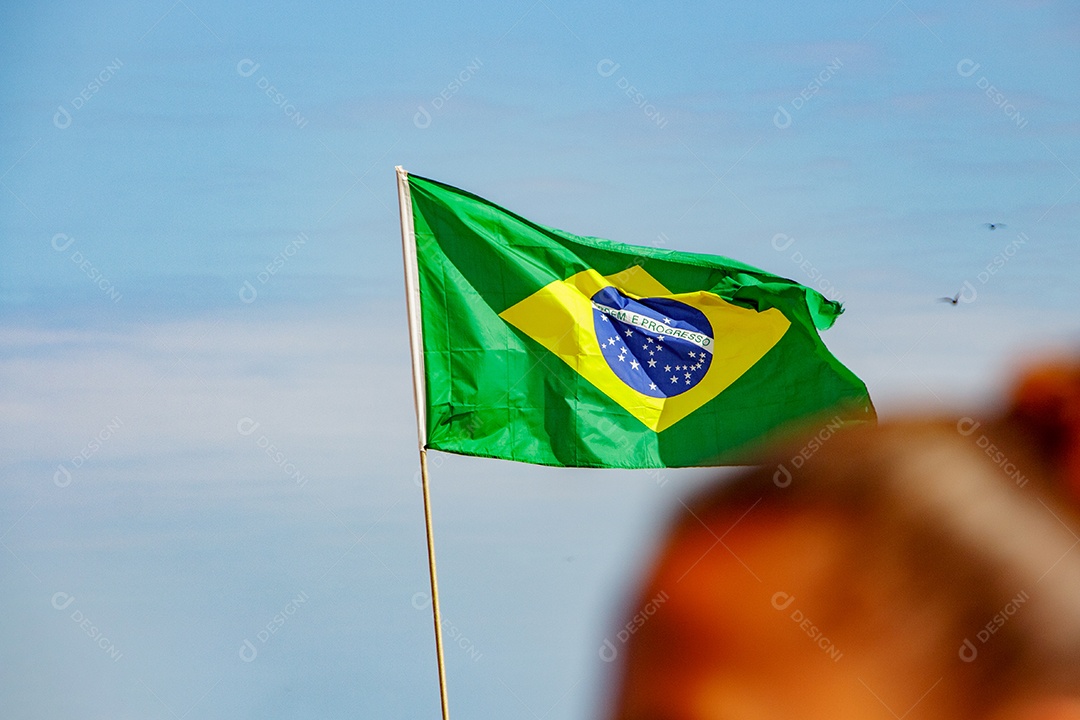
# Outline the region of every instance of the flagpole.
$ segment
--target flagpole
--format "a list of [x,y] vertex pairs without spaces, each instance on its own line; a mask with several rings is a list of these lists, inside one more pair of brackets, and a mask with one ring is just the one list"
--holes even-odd
[[433,536],[429,486],[427,467],[426,449],[420,448],[420,458],[426,529],[433,617],[434,624],[439,682],[442,716],[442,720],[449,720],[449,715],[441,625],[441,619],[438,590],[434,541]]
[[426,449],[426,392],[422,353],[422,328],[420,320],[420,302],[418,280],[418,268],[410,191],[408,184],[408,173],[400,166],[396,166],[405,277],[406,302],[408,318],[414,399],[416,413],[429,571],[442,716],[442,720],[449,720],[449,713],[446,683],[435,555]]

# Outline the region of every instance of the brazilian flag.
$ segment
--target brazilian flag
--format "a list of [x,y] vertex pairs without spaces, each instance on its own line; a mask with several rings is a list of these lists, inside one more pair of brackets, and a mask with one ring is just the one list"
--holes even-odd
[[422,445],[454,453],[568,467],[637,468],[708,466],[744,462],[753,446],[795,423],[827,415],[848,422],[874,422],[875,414],[865,384],[831,355],[817,333],[831,326],[843,308],[812,289],[723,257],[622,244],[541,226],[467,192],[398,170],[407,271],[413,281],[413,336],[423,351],[418,362]]

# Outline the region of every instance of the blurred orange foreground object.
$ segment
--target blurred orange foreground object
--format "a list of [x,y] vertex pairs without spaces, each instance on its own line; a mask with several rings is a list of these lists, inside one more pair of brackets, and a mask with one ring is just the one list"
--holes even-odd
[[1020,377],[1006,412],[997,418],[917,418],[820,436],[811,453],[804,437],[729,482],[718,483],[690,501],[670,529],[639,594],[626,606],[623,623],[600,653],[619,671],[609,717],[621,720],[745,720],[850,718],[864,720],[1080,720],[1080,362],[1055,362],[1037,366]]
[[1014,392],[1009,416],[1033,434],[1043,453],[1053,465],[1063,486],[1080,503],[1080,360],[1059,360],[1035,365],[1023,374]]

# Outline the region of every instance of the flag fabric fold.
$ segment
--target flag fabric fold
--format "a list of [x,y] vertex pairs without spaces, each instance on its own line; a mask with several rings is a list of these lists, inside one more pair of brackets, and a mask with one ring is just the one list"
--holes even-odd
[[865,385],[827,351],[817,332],[833,325],[843,308],[814,290],[728,258],[622,244],[599,238],[583,237],[539,225],[472,194],[432,180],[406,174],[403,216],[411,220],[419,298],[426,447],[454,453],[568,467],[640,468],[706,466],[740,463],[754,446],[799,423],[827,415],[848,422],[874,422],[874,410]]

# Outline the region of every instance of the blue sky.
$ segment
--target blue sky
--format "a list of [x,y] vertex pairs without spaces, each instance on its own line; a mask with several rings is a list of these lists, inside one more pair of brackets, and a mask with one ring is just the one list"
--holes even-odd
[[[847,306],[824,340],[868,385],[881,415],[992,406],[1000,383],[1026,358],[1078,344],[1080,151],[1075,82],[1080,73],[1080,11],[1064,2],[770,4],[758,6],[577,4],[548,0],[447,6],[402,3],[246,5],[167,0],[148,3],[64,3],[0,9],[0,184],[0,572],[7,599],[0,620],[0,699],[13,718],[435,717],[438,707],[402,287],[394,165],[479,193],[539,223],[631,243],[726,255],[817,287]],[[432,454],[433,495],[452,711],[459,717],[581,718],[596,715],[611,668],[596,651],[615,630],[656,534],[675,507],[716,472],[562,471]],[[936,299],[960,291],[968,301],[952,307]]]

